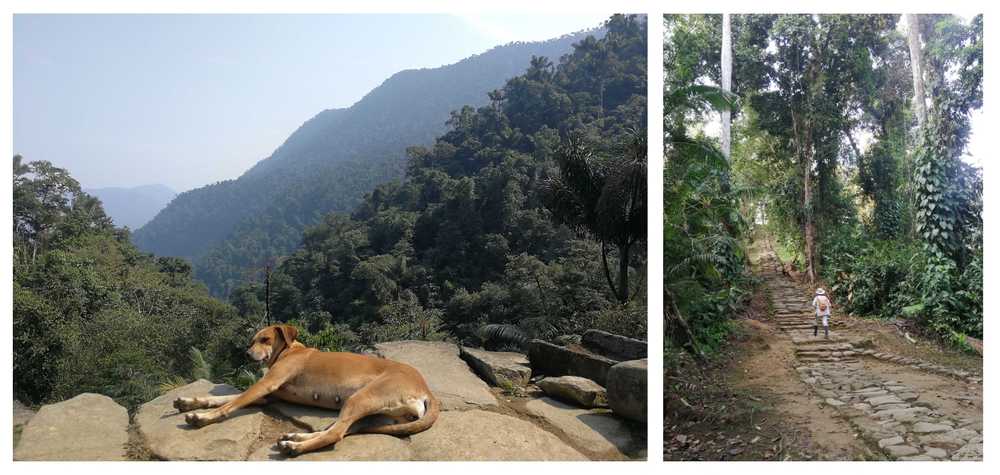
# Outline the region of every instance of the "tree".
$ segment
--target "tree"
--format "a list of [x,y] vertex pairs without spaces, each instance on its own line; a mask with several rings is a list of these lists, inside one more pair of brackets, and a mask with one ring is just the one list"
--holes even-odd
[[920,28],[918,15],[914,14],[905,14],[907,25],[907,40],[910,56],[910,63],[913,80],[913,102],[914,108],[918,121],[918,129],[922,129],[927,120],[926,99],[924,84],[922,51],[922,47],[920,41]]
[[[721,55],[721,70],[722,72],[721,85],[723,93],[731,93],[732,89],[731,83],[732,79],[732,56],[731,33],[731,14],[723,14],[722,48]],[[730,108],[724,108],[720,111],[721,117],[721,131],[722,153],[728,161],[731,155],[731,112]]]
[[[616,148],[614,157],[599,157],[592,148],[577,139],[564,144],[555,155],[561,175],[548,178],[544,186],[547,206],[559,222],[587,230],[601,243],[601,258],[608,284],[621,303],[627,303],[630,297],[628,275],[631,247],[646,235],[646,182],[645,177],[647,156],[645,135],[635,130]],[[608,245],[617,248],[619,264],[617,286],[613,281],[608,263]]]

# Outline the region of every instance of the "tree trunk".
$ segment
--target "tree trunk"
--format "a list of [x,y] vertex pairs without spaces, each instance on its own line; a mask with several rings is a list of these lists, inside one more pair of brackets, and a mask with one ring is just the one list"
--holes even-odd
[[803,208],[805,215],[805,253],[807,269],[806,270],[811,285],[815,280],[814,265],[815,233],[814,215],[812,204],[812,191],[811,168],[812,162],[810,150],[805,150],[805,154],[803,162],[803,185],[804,189],[803,198]]
[[[723,14],[722,35],[721,68],[721,82],[722,90],[727,93],[731,92],[732,66],[731,27],[731,14]],[[728,162],[731,158],[731,111],[728,107],[721,111],[721,118],[722,124],[721,136],[722,152]]]
[[918,121],[918,128],[922,130],[927,119],[926,100],[923,77],[923,70],[922,51],[920,42],[919,23],[917,14],[906,14],[907,26],[907,37],[910,55],[911,65],[911,70],[913,78],[914,94],[913,101]]
[[610,288],[613,294],[617,297],[619,296],[619,291],[615,287],[614,283],[611,277],[610,271],[607,258],[607,249],[606,244],[602,239],[601,244],[601,252],[602,264],[604,272],[606,278]]
[[620,303],[624,304],[628,302],[629,298],[628,286],[629,288],[628,278],[629,254],[629,246],[627,243],[618,245],[619,257],[619,273],[618,277],[619,283],[618,287]]

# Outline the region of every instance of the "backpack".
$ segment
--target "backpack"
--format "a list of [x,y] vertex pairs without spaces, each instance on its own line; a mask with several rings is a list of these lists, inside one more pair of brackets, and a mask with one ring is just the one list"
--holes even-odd
[[818,304],[820,312],[826,312],[828,308],[829,301],[824,297],[822,297],[818,299]]

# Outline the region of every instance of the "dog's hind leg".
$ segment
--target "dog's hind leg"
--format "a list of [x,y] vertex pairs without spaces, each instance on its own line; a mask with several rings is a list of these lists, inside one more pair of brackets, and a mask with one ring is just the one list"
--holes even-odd
[[[181,412],[186,412],[191,410],[213,408],[220,407],[235,400],[240,394],[233,394],[235,395],[215,396],[185,397],[181,397],[174,400],[173,406]],[[262,405],[268,402],[267,398],[261,398],[249,404],[252,405]]]
[[[290,437],[278,443],[278,447],[287,455],[297,455],[317,450],[339,442],[349,431],[354,423],[368,416],[384,412],[392,406],[387,406],[382,394],[392,394],[393,387],[390,379],[382,377],[377,379],[357,392],[346,400],[337,421],[326,430],[316,433],[307,434],[309,438],[299,441],[294,440]],[[294,434],[286,434],[287,437]]]

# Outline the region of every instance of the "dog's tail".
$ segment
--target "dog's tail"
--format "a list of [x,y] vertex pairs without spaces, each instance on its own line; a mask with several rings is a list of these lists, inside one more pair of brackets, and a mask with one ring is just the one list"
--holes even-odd
[[397,436],[403,436],[415,434],[427,430],[434,424],[440,413],[440,402],[432,394],[428,393],[428,410],[422,417],[414,421],[405,423],[385,425],[362,428],[359,433],[381,434]]

